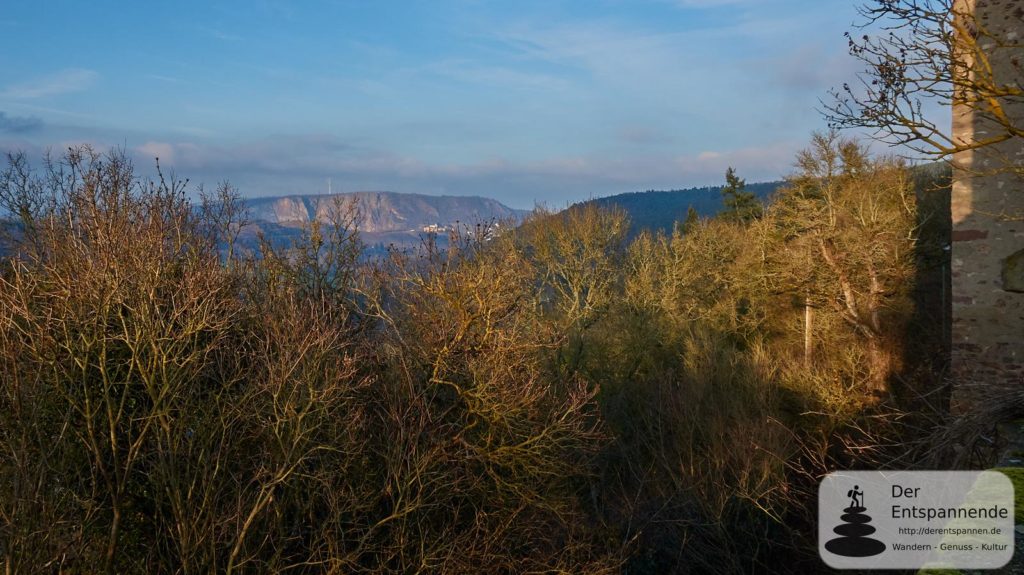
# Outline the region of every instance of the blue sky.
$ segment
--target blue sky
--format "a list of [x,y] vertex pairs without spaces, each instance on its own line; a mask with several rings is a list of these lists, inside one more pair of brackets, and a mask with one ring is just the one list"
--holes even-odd
[[210,185],[227,178],[250,196],[324,192],[329,178],[335,191],[375,190],[489,196],[521,209],[540,201],[559,208],[572,201],[619,192],[719,184],[729,164],[750,181],[778,178],[789,172],[794,154],[824,122],[815,109],[829,88],[853,79],[858,67],[846,54],[844,33],[857,18],[853,2],[838,0],[651,0],[523,1],[449,0],[396,2],[328,0],[284,2],[274,0],[171,2],[4,0],[0,16],[0,149],[21,149],[33,154],[82,142],[127,148],[147,170],[156,156],[179,175]]

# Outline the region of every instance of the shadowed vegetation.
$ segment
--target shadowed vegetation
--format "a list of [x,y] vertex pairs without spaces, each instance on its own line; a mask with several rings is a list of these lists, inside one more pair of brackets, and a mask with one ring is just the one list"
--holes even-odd
[[24,156],[11,156],[0,178],[0,203],[11,219],[0,276],[0,558],[9,573],[265,573],[601,573],[804,572],[817,567],[813,523],[816,481],[831,468],[885,466],[931,423],[926,416],[909,417],[900,409],[934,390],[934,373],[904,370],[908,330],[915,319],[914,280],[922,244],[914,176],[896,160],[872,158],[857,144],[829,134],[816,136],[794,175],[762,213],[728,219],[693,219],[672,233],[630,235],[625,213],[588,204],[556,214],[537,212],[513,233],[476,225],[452,233],[445,252],[431,245],[368,262],[362,261],[355,204],[335,203],[287,248],[266,243],[254,254],[233,244],[245,217],[235,191],[227,183],[193,203],[179,180],[141,181],[125,156],[77,148],[36,168]]

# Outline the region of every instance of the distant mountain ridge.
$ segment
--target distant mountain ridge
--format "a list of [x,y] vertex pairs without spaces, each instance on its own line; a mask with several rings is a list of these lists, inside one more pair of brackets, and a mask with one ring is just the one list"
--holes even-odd
[[[690,205],[703,217],[713,217],[724,208],[720,186],[672,190],[653,190],[625,193],[593,199],[579,203],[574,206],[593,205],[606,208],[614,206],[621,208],[629,215],[632,234],[637,233],[642,230],[672,232],[675,222],[685,220]],[[765,204],[772,194],[786,183],[782,181],[746,183],[746,191],[753,193]]]
[[[439,244],[446,245],[447,233],[455,224],[465,225],[495,221],[511,221],[517,224],[531,212],[508,207],[496,200],[479,196],[442,196],[384,191],[364,191],[330,194],[302,194],[244,199],[251,223],[243,235],[243,242],[254,244],[256,233],[262,233],[275,243],[287,243],[298,236],[302,227],[313,220],[327,221],[338,200],[345,204],[354,200],[358,209],[357,227],[362,239],[371,251],[381,252],[389,245],[407,247],[419,244],[426,234],[436,234]],[[575,204],[567,209],[588,205],[622,208],[629,215],[632,236],[643,230],[671,232],[676,222],[684,220],[689,207],[693,206],[702,217],[712,217],[722,210],[721,185],[664,191],[654,190],[625,193],[593,199]],[[784,182],[747,183],[746,189],[765,202]]]
[[457,222],[468,224],[491,221],[520,220],[527,212],[510,208],[493,199],[476,196],[436,196],[420,194],[381,191],[377,192],[357,192],[317,195],[294,195],[274,197],[248,198],[244,202],[252,222],[264,222],[284,227],[299,227],[315,219],[326,222],[337,200],[347,203],[355,200],[358,210],[357,227],[361,233],[368,234],[407,232],[443,231]]
[[354,201],[357,211],[356,228],[369,256],[386,253],[388,246],[407,248],[419,245],[428,235],[434,236],[438,246],[446,248],[450,229],[456,226],[471,226],[478,223],[509,222],[516,226],[530,212],[511,208],[493,199],[476,196],[440,196],[382,191],[353,192],[315,195],[311,194],[248,198],[242,201],[248,212],[249,224],[243,229],[239,240],[242,247],[256,251],[260,234],[274,245],[285,247],[300,237],[304,226],[313,220],[328,221],[340,202],[343,207]]

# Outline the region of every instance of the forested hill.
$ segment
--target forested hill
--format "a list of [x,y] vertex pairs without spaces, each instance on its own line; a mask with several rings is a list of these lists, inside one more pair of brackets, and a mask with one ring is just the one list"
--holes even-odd
[[[575,205],[580,206],[591,204],[601,207],[618,206],[627,212],[631,222],[631,230],[635,233],[643,229],[671,232],[675,222],[685,220],[688,208],[692,205],[702,217],[710,217],[715,215],[724,207],[720,186],[665,191],[655,190],[626,193],[594,199]],[[765,203],[773,192],[785,183],[781,181],[746,184],[745,190],[753,193]]]

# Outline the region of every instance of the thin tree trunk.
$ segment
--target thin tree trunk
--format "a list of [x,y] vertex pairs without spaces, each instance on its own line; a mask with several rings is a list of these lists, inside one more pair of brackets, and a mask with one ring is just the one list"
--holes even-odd
[[880,394],[884,394],[888,392],[888,379],[890,368],[890,358],[880,338],[876,336],[868,338],[868,349],[870,366],[869,383],[869,392]]
[[841,291],[843,295],[843,301],[849,321],[862,326],[864,323],[858,311],[858,304],[856,294],[847,274],[840,266],[835,255],[830,241],[828,242],[823,238],[819,238],[819,245],[823,258],[836,275],[839,282]]
[[839,306],[846,320],[862,333],[866,337],[868,349],[869,371],[868,392],[881,395],[888,393],[888,378],[891,366],[891,357],[883,345],[881,325],[879,297],[884,291],[873,265],[868,263],[872,291],[867,296],[867,318],[860,314],[857,296],[848,276],[841,267],[834,253],[832,243],[819,237],[819,246],[824,260],[837,275],[844,302]]
[[108,545],[105,557],[105,573],[114,573],[114,563],[115,559],[119,533],[121,513],[119,498],[114,500],[112,507],[112,523],[108,538]]
[[811,305],[809,295],[805,299],[805,313],[804,317],[805,321],[804,338],[804,362],[805,368],[810,368],[812,363],[813,347],[813,327],[814,311]]

